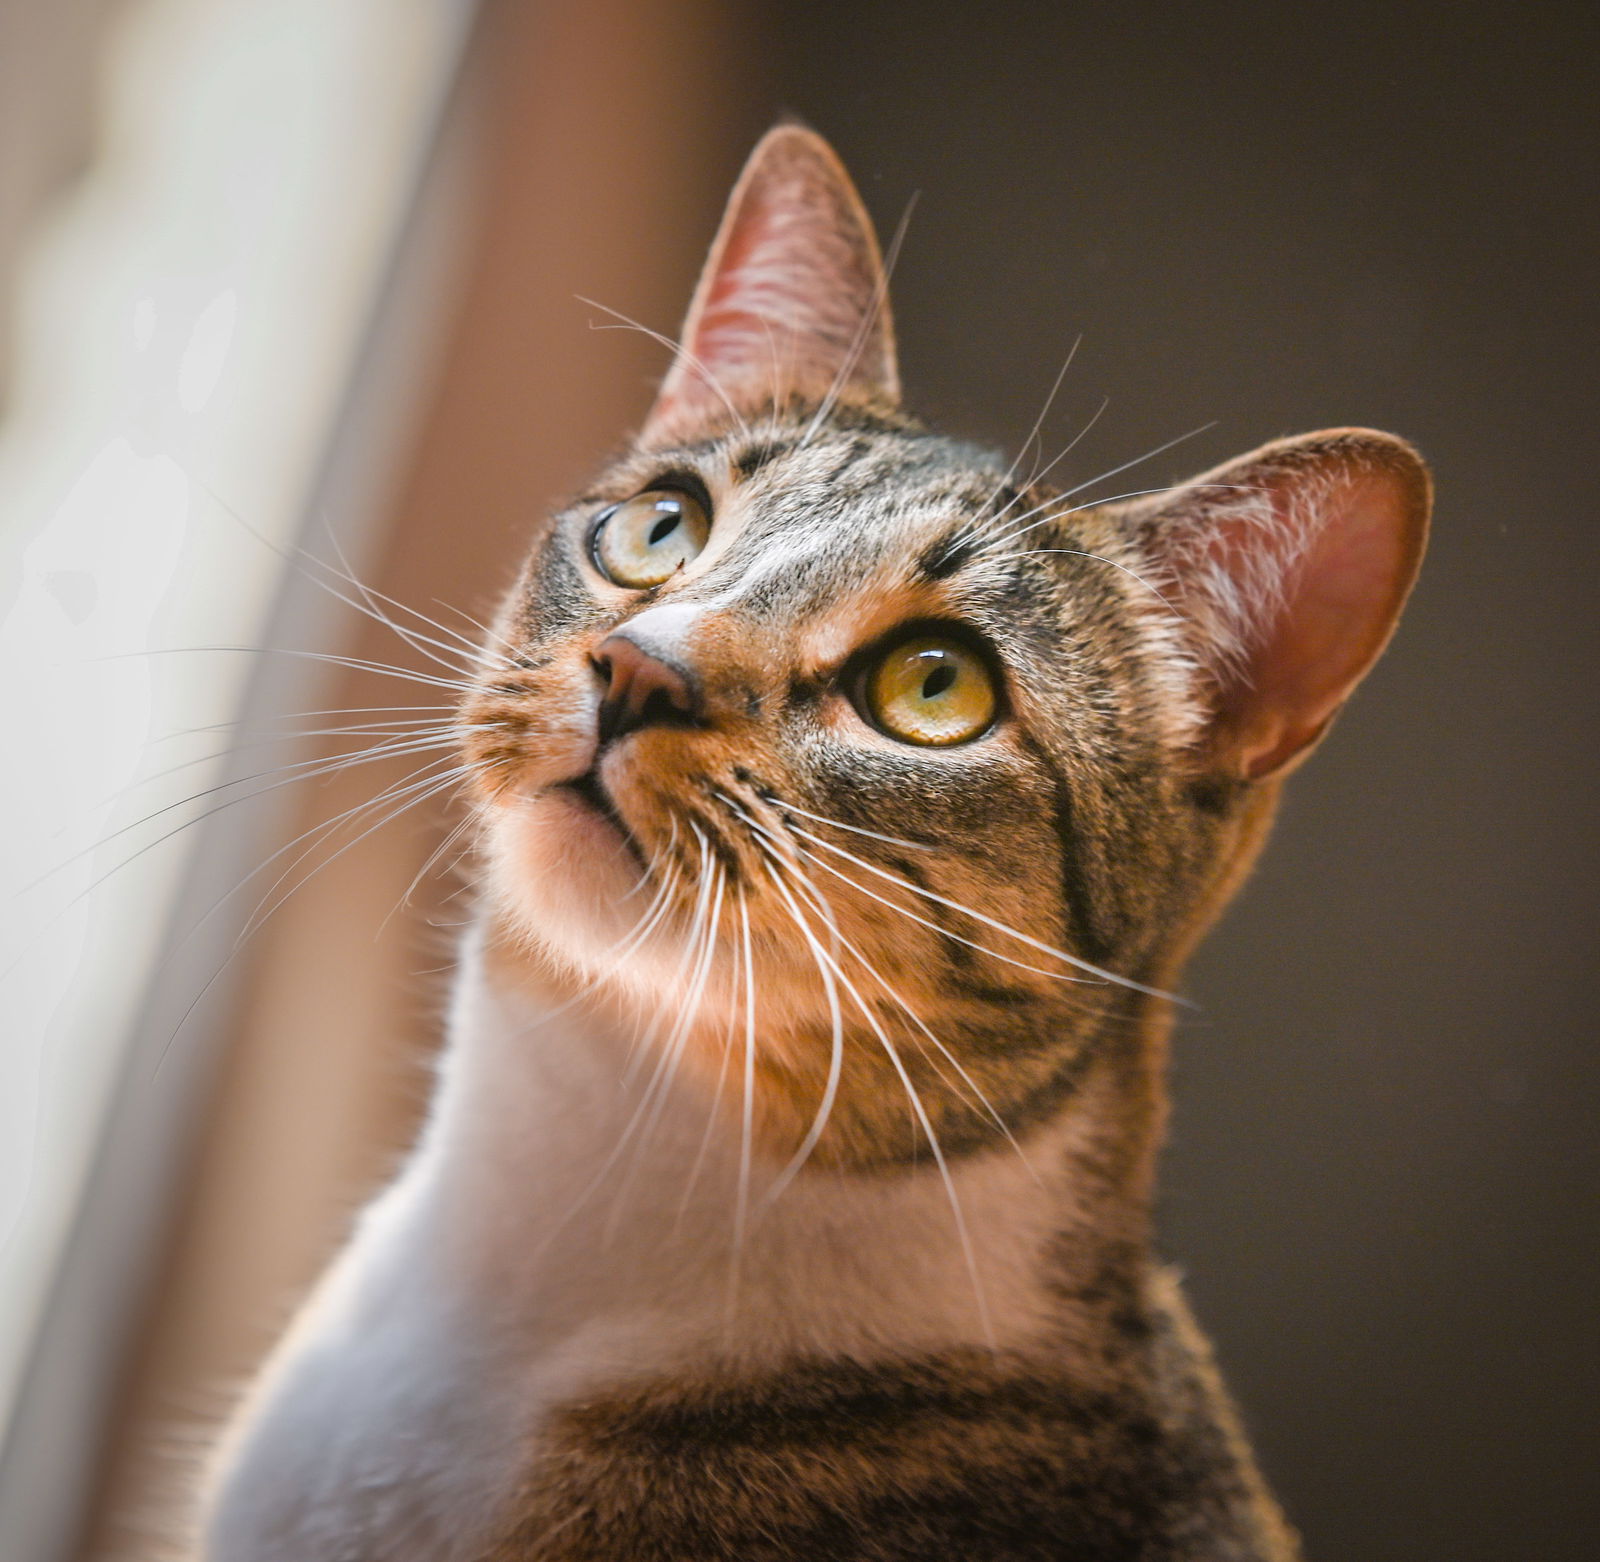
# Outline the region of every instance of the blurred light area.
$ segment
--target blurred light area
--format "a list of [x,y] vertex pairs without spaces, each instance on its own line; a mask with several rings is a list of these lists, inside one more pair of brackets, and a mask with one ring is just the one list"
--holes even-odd
[[124,1067],[132,1026],[163,958],[193,836],[177,827],[203,813],[257,656],[193,648],[260,645],[363,337],[453,71],[470,7],[449,0],[148,0],[121,12],[107,48],[99,147],[87,178],[34,241],[22,272],[8,410],[0,429],[0,710],[5,735],[0,797],[6,823],[0,889],[0,1428],[8,1419]]

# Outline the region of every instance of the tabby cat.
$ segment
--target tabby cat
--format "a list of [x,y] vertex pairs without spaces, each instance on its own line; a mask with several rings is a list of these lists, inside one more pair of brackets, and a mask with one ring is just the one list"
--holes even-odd
[[1278,441],[1180,486],[1089,504],[903,413],[880,251],[858,197],[832,151],[808,129],[783,125],[760,142],[735,189],[658,399],[632,448],[536,534],[459,713],[478,836],[479,912],[463,949],[436,1098],[419,1144],[301,1313],[223,1441],[204,1508],[202,1554],[215,1562],[785,1562],[856,1559],[1279,1562],[1297,1555],[1173,1277],[1151,1255],[1152,1172],[1162,1132],[1165,1038],[1181,961],[1251,866],[1284,776],[1314,745],[1387,640],[1419,563],[1431,496],[1427,469],[1404,442],[1355,428]]

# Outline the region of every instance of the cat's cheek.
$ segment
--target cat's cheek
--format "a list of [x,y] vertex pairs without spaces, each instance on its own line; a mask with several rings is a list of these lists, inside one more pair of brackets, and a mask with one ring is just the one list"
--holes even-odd
[[585,804],[558,789],[491,810],[486,824],[490,877],[497,902],[532,935],[573,958],[593,957],[613,947],[639,915],[635,895],[640,873],[638,863],[613,825]]

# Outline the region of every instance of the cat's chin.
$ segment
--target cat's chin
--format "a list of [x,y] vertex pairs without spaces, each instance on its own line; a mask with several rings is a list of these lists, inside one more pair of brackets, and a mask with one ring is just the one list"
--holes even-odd
[[613,813],[579,783],[552,786],[495,810],[487,822],[489,874],[497,902],[524,932],[566,960],[585,967],[603,965],[651,909],[641,859]]

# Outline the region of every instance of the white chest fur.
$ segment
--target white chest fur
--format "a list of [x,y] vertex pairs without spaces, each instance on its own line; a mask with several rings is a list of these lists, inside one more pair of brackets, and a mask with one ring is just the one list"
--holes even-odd
[[[628,1045],[491,989],[469,950],[434,1114],[410,1165],[364,1214],[354,1237],[280,1347],[222,1450],[205,1554],[219,1562],[300,1562],[469,1555],[507,1501],[549,1406],[633,1379],[720,1365],[757,1370],[797,1351],[871,1358],[959,1344],[1026,1344],[1060,1308],[1043,1290],[1041,1253],[1063,1220],[1062,1192],[1047,1189],[1011,1146],[952,1165],[948,1188],[935,1167],[887,1177],[804,1173],[767,1204],[773,1170],[757,1165],[742,1194],[737,1114],[716,1114],[699,1084],[651,1089],[652,1059],[629,1066]],[[1062,1129],[1028,1145],[1041,1170],[1060,1166]]]

